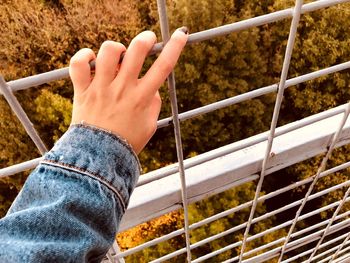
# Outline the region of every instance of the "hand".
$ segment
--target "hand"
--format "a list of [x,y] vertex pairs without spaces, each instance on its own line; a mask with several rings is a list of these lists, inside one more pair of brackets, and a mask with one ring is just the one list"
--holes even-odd
[[[145,75],[139,79],[139,75],[146,57],[148,53],[156,42],[156,37],[153,32],[147,31],[141,33],[132,40],[127,50],[121,43],[107,41],[102,44],[98,53],[97,58],[91,49],[83,49],[79,51],[71,58],[69,71],[74,87],[74,97],[72,123],[79,123],[83,121],[89,124],[109,130],[127,140],[138,155],[157,129],[157,121],[161,106],[161,100],[158,90],[173,69],[187,41],[188,35],[184,30],[177,29],[173,34],[157,59]],[[96,60],[95,73],[93,77],[89,64],[92,60]],[[125,51],[125,56],[120,66],[119,62],[120,57]]]

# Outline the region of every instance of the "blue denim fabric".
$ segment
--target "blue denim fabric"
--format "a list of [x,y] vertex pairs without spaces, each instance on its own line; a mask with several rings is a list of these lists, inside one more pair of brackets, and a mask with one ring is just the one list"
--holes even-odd
[[138,160],[132,150],[123,140],[108,132],[91,126],[78,124],[80,125],[73,125],[46,155],[40,165],[32,172],[8,213],[0,222],[0,263],[18,262],[100,262],[113,242],[122,216],[126,209],[140,172]]

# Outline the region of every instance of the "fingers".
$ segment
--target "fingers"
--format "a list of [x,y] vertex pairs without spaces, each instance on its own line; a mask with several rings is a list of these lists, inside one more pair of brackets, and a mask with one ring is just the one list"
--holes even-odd
[[154,33],[150,31],[144,31],[135,37],[130,44],[127,50],[120,69],[119,75],[121,79],[123,79],[128,82],[135,82],[137,81],[145,59],[147,55],[155,43],[156,41],[156,37]]
[[90,49],[84,48],[79,51],[71,58],[70,62],[69,71],[71,79],[72,80],[75,92],[80,92],[86,89],[90,84],[92,79],[90,66],[89,62],[95,59],[95,53]]
[[142,79],[142,86],[146,89],[149,96],[153,97],[160,87],[164,82],[171,72],[175,66],[178,59],[187,41],[188,37],[187,32],[183,30],[179,29],[175,31],[157,59]]
[[126,49],[124,45],[120,43],[112,41],[105,41],[101,46],[97,56],[96,62],[95,77],[96,81],[106,86],[113,81],[117,74],[119,66],[120,56]]

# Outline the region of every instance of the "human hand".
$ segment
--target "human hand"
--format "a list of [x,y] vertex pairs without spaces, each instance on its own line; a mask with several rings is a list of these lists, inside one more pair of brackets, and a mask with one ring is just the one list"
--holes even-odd
[[[186,30],[182,28],[175,31],[157,59],[145,75],[139,79],[139,75],[146,57],[148,53],[156,42],[156,35],[150,31],[142,32],[132,40],[127,50],[121,43],[107,41],[102,44],[97,56],[91,49],[82,49],[71,58],[69,70],[74,89],[74,95],[72,124],[84,122],[105,129],[109,130],[127,140],[138,155],[157,129],[157,121],[161,106],[161,100],[158,90],[173,69],[187,41],[188,35]],[[89,63],[96,59],[95,75],[93,77]],[[125,52],[123,62],[119,64],[120,56]]]

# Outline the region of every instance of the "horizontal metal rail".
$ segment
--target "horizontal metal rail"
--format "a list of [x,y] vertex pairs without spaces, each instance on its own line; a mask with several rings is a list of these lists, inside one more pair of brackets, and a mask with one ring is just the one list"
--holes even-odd
[[[254,98],[277,90],[277,83],[263,88],[240,95],[202,107],[194,110],[179,114],[179,119],[184,120],[215,110]],[[296,77],[286,81],[286,87],[288,87],[323,76],[350,68],[350,61],[335,66],[310,73],[302,76]],[[311,116],[311,118],[304,119],[297,123],[293,126],[276,133],[276,137],[312,123],[335,115],[345,110],[345,106],[340,106],[315,117]],[[151,172],[140,177],[138,184],[138,186],[143,185],[162,178],[168,176],[177,172],[177,164],[173,164],[155,171],[156,172]],[[39,164],[40,158],[31,160],[8,167],[0,169],[0,178],[13,175],[20,172],[35,168]],[[209,158],[199,159],[195,158],[196,161],[192,162],[185,162],[185,169],[198,165],[212,158],[216,158],[221,156],[227,154],[227,150],[219,155],[210,156]],[[159,121],[163,127],[168,126],[164,124],[171,122],[173,118],[168,118]],[[249,145],[242,146],[243,148],[265,140],[261,139]],[[231,152],[239,150],[239,149],[232,149]],[[267,132],[266,134],[266,140],[267,138]]]
[[[348,263],[349,261],[348,262],[349,256],[349,254],[348,254],[341,257],[337,259],[339,260],[330,261],[334,263],[339,262]],[[318,263],[323,263],[328,261],[332,259],[332,255],[329,256],[317,262]],[[350,250],[350,246],[347,247],[340,252],[343,253],[344,253]],[[350,242],[346,243],[349,244],[350,244]],[[338,245],[337,248],[339,247]]]
[[[278,84],[276,84],[265,87],[220,101],[183,113],[179,113],[179,120],[182,121],[219,109],[229,106],[277,91]],[[297,77],[290,79],[286,81],[286,88],[323,76],[344,70],[350,68],[350,61]],[[177,172],[177,164],[174,164],[147,174],[140,177],[138,184],[138,186],[148,183],[173,174]],[[39,164],[40,159],[38,158],[23,163],[0,169],[0,178],[13,175],[26,170],[33,169]],[[324,115],[320,115],[316,118],[301,120],[303,121],[296,124],[293,129],[288,129],[284,131],[275,133],[279,136],[293,130],[330,116],[334,116],[340,112],[336,110],[333,112],[328,111]],[[168,126],[172,121],[172,117],[171,117],[158,121],[158,128]],[[185,169],[189,168],[207,161],[206,159],[188,163],[185,162]],[[228,154],[227,152],[223,152],[222,155]],[[211,158],[216,158],[220,156],[214,156]],[[238,148],[233,150],[239,150]],[[266,138],[267,140],[267,133]]]
[[[328,254],[333,252],[339,247],[341,246],[339,245],[336,246],[331,248],[315,256],[312,260],[313,261],[323,257]],[[321,245],[320,244],[320,249],[322,249],[322,248],[327,246],[332,243],[334,243],[339,240],[339,237],[336,237],[338,238],[332,239],[329,241]],[[349,245],[350,243],[350,242],[347,242],[346,245]],[[344,237],[344,235],[340,236],[340,237]],[[308,252],[310,251],[309,249]],[[306,262],[308,261],[303,261]]]
[[[190,248],[193,249],[233,233],[246,227],[247,222],[246,222],[229,229],[217,234],[204,239],[194,244],[191,244]],[[296,206],[302,203],[303,199],[299,200],[285,206],[265,214],[253,219],[253,224],[263,220]],[[227,246],[216,251],[209,253],[202,257],[197,259],[192,262],[199,262],[222,253],[226,251],[234,248],[239,246],[243,242],[241,241],[232,244]],[[308,200],[312,200],[329,193],[339,189],[350,185],[350,180],[343,183],[324,190],[309,196]],[[301,216],[298,220],[299,221],[327,210],[339,205],[341,201],[338,201],[331,204],[313,211],[307,214]],[[294,220],[289,220],[289,221],[270,229],[263,232],[255,235],[248,238],[248,241],[255,239],[269,233],[292,224]],[[176,251],[167,255],[162,257],[159,262],[169,259],[182,254],[186,252],[186,248],[184,248]],[[122,256],[124,257],[131,254],[129,250],[116,256]],[[194,229],[191,224],[190,229]],[[133,250],[131,251],[134,253],[137,251]],[[349,197],[346,201],[350,201]],[[158,239],[157,241],[163,242]],[[312,228],[315,226],[311,226],[311,230]],[[235,211],[231,213],[238,212]],[[307,230],[302,230],[303,232]]]
[[310,262],[314,259],[315,255],[317,252],[325,237],[327,236],[329,228],[336,219],[336,217],[341,210],[346,201],[346,200],[350,193],[350,188],[348,188],[342,199],[342,200],[339,205],[336,209],[332,216],[332,217],[327,226],[321,238],[318,242],[314,250],[311,254],[309,259],[308,262]]
[[[323,195],[349,185],[350,181],[345,182],[311,195],[253,219],[255,207],[257,203],[311,182],[315,183],[320,178],[350,166],[349,162],[322,172],[322,164],[316,176],[305,179],[260,197],[259,192],[264,176],[328,150],[328,157],[334,145],[328,148],[328,144],[334,133],[331,128],[339,122],[341,113],[349,114],[344,105],[279,128],[275,131],[283,93],[283,89],[329,74],[350,68],[350,61],[287,80],[288,66],[293,45],[289,45],[282,73],[280,85],[275,84],[261,88],[179,114],[177,112],[174,75],[170,76],[170,91],[172,99],[173,116],[158,121],[157,126],[161,128],[170,125],[174,120],[177,150],[179,162],[142,176],[130,201],[129,208],[120,226],[121,231],[181,207],[185,208],[185,220],[186,230],[180,229],[121,253],[117,245],[107,255],[109,261],[125,262],[123,257],[182,234],[186,234],[187,247],[176,251],[152,262],[160,262],[181,254],[187,252],[189,262],[200,262],[241,245],[243,250],[237,257],[229,259],[226,263],[238,260],[244,262],[264,262],[278,256],[282,259],[284,253],[318,240],[316,247],[300,254],[299,257],[311,254],[310,260],[317,260],[336,250],[335,254],[327,258],[330,262],[339,254],[348,251],[349,235],[344,239],[342,244],[315,255],[318,248],[324,248],[338,241],[345,236],[322,243],[323,239],[329,234],[339,231],[349,226],[350,218],[333,225],[332,223],[349,215],[349,211],[338,216],[342,202],[349,201],[346,193],[344,199],[295,218],[249,237],[249,227],[251,223],[256,223],[298,205]],[[180,122],[204,114],[245,101],[275,92],[280,93],[277,97],[273,120],[269,131],[183,161],[180,131]],[[261,175],[254,200],[217,214],[188,226],[187,204],[200,200],[206,197],[257,179],[260,171]],[[322,0],[302,5],[302,1],[297,0],[297,5],[300,9],[291,8],[252,18],[191,34],[187,44],[195,43],[221,36],[293,17],[296,9],[297,16],[339,4],[350,2],[350,0]],[[42,154],[46,153],[46,148],[24,111],[16,100],[13,92],[69,77],[68,67],[21,79],[2,83],[0,93],[5,97],[32,139]],[[229,215],[252,205],[250,218],[247,222],[206,238],[194,244],[190,244],[189,231]],[[191,261],[191,250],[238,230],[245,228],[244,240],[234,243]],[[245,243],[261,237],[292,224],[290,232],[287,236],[246,252],[244,250]],[[332,208],[339,205],[332,218],[293,233],[294,223]],[[0,178],[33,168],[40,162],[41,157],[5,168],[0,169]],[[159,14],[162,26],[162,35],[165,41],[169,38],[168,33],[165,0],[158,1]],[[344,121],[345,125],[337,130],[341,140],[334,146],[338,147],[350,143],[350,123]],[[149,55],[159,53],[163,48],[163,42],[155,44]],[[297,22],[294,21],[289,40],[294,40]],[[280,244],[284,242],[283,246],[271,249],[256,256],[254,254]],[[288,243],[290,237],[304,236],[307,232],[308,235]],[[308,233],[326,225],[326,229]],[[334,261],[339,263],[344,259],[344,255]],[[254,257],[242,261],[245,255]],[[274,148],[270,159],[273,140]],[[312,134],[315,130],[321,131],[317,134]],[[185,182],[185,170],[188,177]],[[160,189],[157,193],[151,189]],[[291,262],[291,258],[282,262]],[[90,65],[94,69],[94,61]],[[233,164],[232,160],[238,162]],[[178,170],[181,175],[180,180]]]
[[[301,247],[318,240],[322,237],[321,236],[323,230],[319,230],[305,237],[292,241],[287,244],[287,247],[286,252],[288,252],[296,249]],[[269,260],[278,256],[279,256],[282,246],[275,248],[261,254],[245,260],[244,262],[247,263],[260,263],[265,262]],[[349,227],[350,222],[350,218],[340,222],[332,226],[330,231],[329,234],[332,234],[342,230]],[[282,243],[285,239],[285,237],[280,239]]]
[[[336,263],[347,263],[349,262],[350,254],[350,253],[346,253],[348,254],[345,254],[338,258],[333,261],[329,261],[331,262]],[[348,247],[344,249],[339,253],[343,253],[346,252],[350,250],[350,247]],[[328,259],[332,257],[330,257],[326,258]],[[333,259],[329,259],[331,260]]]
[[[184,229],[183,228],[144,243],[140,245],[122,252],[117,257],[125,257],[135,253],[149,247],[160,243],[180,235],[184,233]],[[192,224],[189,228],[193,230],[204,225],[238,212],[245,208],[247,208],[252,205],[252,201],[250,201],[235,207],[214,215],[203,220]],[[301,186],[313,181],[313,176],[305,179],[265,195],[263,195],[258,198],[258,202],[265,201],[278,195],[294,189]],[[325,171],[321,173],[320,178],[322,178],[331,174],[342,170],[350,167],[350,162],[347,162],[335,167]],[[255,180],[257,177],[255,175]]]
[[343,248],[343,247],[348,241],[350,237],[350,233],[348,233],[347,237],[344,239],[341,245],[334,254],[333,253],[331,260],[330,258],[330,262],[331,262],[336,259]]
[[[262,250],[264,250],[277,245],[282,242],[280,239],[278,239],[267,244],[251,250],[245,253],[244,256],[249,256],[253,255]],[[326,221],[318,224],[317,223],[317,227],[313,226],[308,227],[293,234],[293,238],[301,235],[305,233],[313,230],[319,227],[326,225],[328,221]],[[306,251],[286,260],[282,261],[284,263],[294,262],[297,259],[305,255],[310,254]],[[328,246],[328,245],[340,240],[340,238],[337,238],[323,244],[322,243],[322,248]],[[340,215],[339,215],[338,219],[341,219],[348,216],[350,212],[347,212]],[[224,263],[228,263],[230,261],[228,260],[227,259],[228,262],[222,262]]]
[[[253,249],[244,253],[245,257],[253,255],[263,250],[269,249],[269,248],[277,245],[283,241],[279,239],[254,249]],[[308,250],[293,257],[287,260],[281,262],[286,263],[291,262],[295,262],[295,260],[303,256],[307,255],[311,253],[310,250]],[[322,248],[323,248],[340,240],[341,238],[339,237],[337,238],[332,240],[326,243],[322,244]],[[222,263],[228,263],[233,262],[238,259],[237,258],[237,257],[223,261]],[[299,231],[295,233],[294,232],[293,237],[294,237],[302,235],[302,231]],[[341,214],[339,218],[343,218],[349,215],[348,211],[347,213]],[[316,229],[312,226],[305,229],[309,231]],[[327,223],[321,222],[321,223],[317,225],[322,226],[326,224]]]
[[[293,9],[291,8],[253,18],[214,28],[191,34],[188,40],[188,44],[196,43],[232,33],[248,29],[254,27],[279,21],[287,18],[291,18],[293,14]],[[9,81],[8,84],[11,87],[12,91],[16,91],[30,88],[54,81],[60,80],[69,77],[69,72],[68,68],[63,68],[17,80]],[[302,6],[301,13],[304,14],[328,7],[348,2],[350,0],[320,0]],[[163,47],[163,43],[158,43],[152,48],[151,55],[160,52]]]
[[39,163],[42,159],[42,157],[41,157],[34,159],[24,162],[14,165],[4,168],[0,169],[0,178],[2,178],[16,174],[27,170],[34,169]]
[[[191,246],[191,248],[194,248],[216,240],[234,232],[246,228],[247,222],[236,226],[232,228],[202,240]],[[302,203],[303,199],[294,202],[286,206],[270,212],[260,216],[253,219],[252,223],[256,223],[263,220],[296,206],[301,203]],[[239,241],[235,243],[222,248],[207,254],[193,261],[193,263],[197,263],[210,258],[218,255],[226,251],[237,247],[241,245],[243,241]],[[277,226],[250,237],[246,240],[250,241],[279,229],[293,224],[294,220],[290,220]],[[342,185],[337,185],[338,187],[333,188],[332,191],[323,191],[308,197],[312,197],[307,200],[312,200],[318,197],[341,188],[341,187],[350,185],[350,181],[349,181]],[[305,215],[311,216],[318,214],[323,211],[323,208],[319,208]],[[333,207],[339,205],[340,201],[333,203]],[[302,221],[299,217],[297,222]],[[349,199],[346,201],[350,201],[350,197]],[[305,218],[304,214],[303,217],[301,218]]]
[[[234,186],[241,184],[241,181],[259,172],[266,144],[266,140],[262,142],[232,153],[226,155],[219,158],[208,161],[200,165],[187,169],[188,177],[187,185],[189,202],[194,202],[210,195],[221,192]],[[322,120],[280,136],[275,139],[275,143],[274,156],[269,164],[267,175],[271,173],[326,151],[330,140],[334,134],[333,127],[339,124],[342,118],[341,114]],[[121,231],[125,230],[138,224],[179,208],[180,186],[177,176],[169,176],[136,188],[130,201],[128,209],[122,220],[120,227]],[[233,148],[239,148],[243,144],[250,144],[250,142],[265,136],[261,134],[232,144],[204,154],[201,157],[208,155],[214,155]],[[345,126],[341,134],[337,147],[350,143],[350,121],[348,121]],[[277,133],[283,128],[281,127],[277,129]]]
[[[230,106],[268,94],[276,92],[278,88],[278,84],[274,84],[268,86],[251,91],[226,99],[209,104],[189,111],[185,112],[179,114],[179,120],[184,121],[207,113],[224,108]],[[287,88],[327,75],[348,69],[350,68],[350,62],[346,62],[337,65],[300,76],[292,78],[286,81],[285,88]],[[158,128],[162,128],[168,126],[172,123],[172,117],[168,117],[157,122]]]
[[[321,236],[323,230],[319,230],[305,237],[300,238],[291,242],[287,244],[287,248],[286,251],[288,252],[298,248],[304,245],[318,240]],[[242,262],[249,263],[261,263],[271,259],[278,256],[282,247],[282,246],[275,248],[263,253],[248,259],[247,259]],[[350,218],[333,225],[332,224],[329,234],[331,234],[341,230],[349,226],[350,224]],[[177,251],[172,253],[157,259],[150,262],[153,263],[158,263],[163,262],[181,254],[174,255]],[[273,241],[274,245],[284,242],[285,237],[280,238],[280,239]],[[204,257],[194,259],[192,263],[201,262]],[[294,237],[298,235],[298,232],[296,232],[291,235]],[[237,260],[239,257],[234,257],[233,259]],[[249,251],[244,254],[249,253]]]
[[[243,140],[238,144],[231,144],[221,148],[214,150],[210,151],[192,158],[185,160],[184,165],[186,169],[202,164],[209,161],[235,152],[254,145],[262,142],[267,141],[268,135],[268,131],[257,136],[249,137],[251,138]],[[276,132],[275,137],[281,136],[298,129],[317,122],[334,116],[344,112],[346,107],[343,105],[332,109],[306,118],[296,122],[278,128]],[[137,185],[141,186],[166,177],[171,175],[176,174],[177,163],[159,169],[141,176]]]

